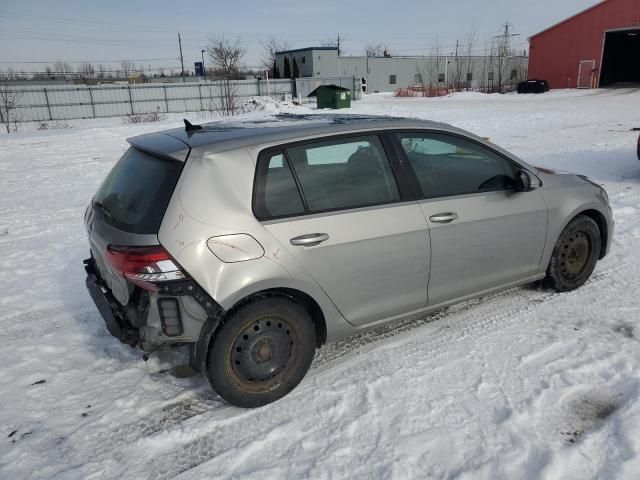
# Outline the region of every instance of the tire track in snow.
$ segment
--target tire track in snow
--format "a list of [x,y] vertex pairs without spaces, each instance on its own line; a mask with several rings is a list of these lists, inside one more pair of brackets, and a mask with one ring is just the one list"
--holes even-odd
[[[321,352],[316,358],[309,376],[303,382],[289,397],[294,404],[305,403],[296,401],[295,396],[309,394],[309,388],[315,388],[309,380],[319,377],[326,371],[345,368],[359,362],[369,361],[367,354],[375,350],[394,349],[401,345],[405,346],[403,352],[408,357],[425,359],[434,358],[446,352],[454,345],[493,331],[503,329],[514,323],[523,322],[535,314],[541,304],[566,301],[568,296],[593,296],[607,289],[613,277],[619,280],[617,273],[626,267],[617,262],[597,272],[583,289],[569,294],[559,294],[555,292],[527,286],[469,301],[421,319],[373,330],[347,339],[330,347],[326,353]],[[226,450],[220,443],[220,438],[236,438],[239,443],[242,439],[236,435],[245,431],[241,426],[225,422],[225,424],[212,426],[216,432],[207,432],[205,426],[200,437],[188,442],[178,449],[150,460],[151,478],[171,478],[213,458]],[[452,319],[452,324],[441,325],[436,329],[420,327],[434,327],[434,321]],[[202,414],[202,423],[210,421],[207,414]],[[268,425],[277,425],[278,421],[274,418]],[[271,415],[267,413],[261,417],[261,422]],[[424,338],[424,342],[412,341]],[[393,342],[385,342],[392,337]],[[281,402],[288,401],[286,396]]]
[[[257,411],[236,408],[225,403],[211,391],[209,398],[206,391],[208,385],[203,379],[203,391],[195,395],[188,389],[173,381],[165,381],[154,387],[160,390],[163,396],[175,396],[180,398],[134,420],[109,427],[106,433],[102,428],[87,437],[86,432],[78,432],[78,437],[82,437],[82,447],[72,456],[81,463],[99,463],[108,459],[121,458],[125,455],[129,445],[157,435],[167,434],[173,429],[181,429],[186,421],[190,427],[199,422],[226,421]],[[387,339],[396,338],[395,346],[401,338],[410,339],[413,332],[422,327],[472,309],[483,302],[483,299],[475,299],[418,319],[380,327],[348,338],[320,349],[304,382],[308,383],[313,379],[334,368],[345,367],[378,348],[384,348]],[[554,293],[541,291],[530,292],[523,290],[539,299],[555,295]],[[514,290],[488,296],[486,300],[507,296],[514,296]],[[440,336],[446,335],[449,331],[447,326],[443,326],[439,332]],[[439,343],[439,350],[449,343],[445,341]],[[90,444],[95,444],[95,448],[86,448]],[[74,441],[73,435],[69,440]]]
[[[263,435],[284,420],[277,415],[271,416],[268,411],[283,408],[291,411],[290,415],[296,416],[294,411],[304,407],[298,396],[309,394],[309,388],[315,388],[315,383],[311,381],[326,372],[348,367],[355,363],[369,360],[367,354],[378,349],[396,348],[401,344],[405,344],[418,337],[428,337],[417,347],[413,346],[406,352],[409,357],[415,349],[424,358],[432,358],[446,351],[449,347],[485,330],[498,329],[512,322],[529,300],[539,303],[547,302],[559,294],[545,291],[516,289],[491,296],[487,299],[470,301],[449,311],[399,326],[397,330],[386,328],[377,338],[373,332],[350,338],[327,356],[318,358],[309,375],[298,388],[283,400],[262,409],[249,411],[243,419],[249,421],[255,415],[260,414],[260,431],[229,421],[234,417],[225,417],[223,422],[211,425],[209,414],[203,414],[199,420],[204,426],[193,440],[150,459],[143,471],[148,473],[150,478],[172,478],[225,452],[230,446],[223,440],[233,438],[236,443],[247,441],[257,435]],[[438,330],[426,329],[420,333],[420,328],[439,320],[450,318],[464,313],[456,320],[454,325],[443,325]],[[496,300],[507,300],[507,310],[497,315],[494,306]],[[487,305],[478,313],[473,313],[473,308],[482,303]],[[393,337],[394,341],[389,344],[384,341]],[[283,402],[290,402],[289,407],[282,406]],[[526,308],[528,316],[532,313],[532,309]],[[359,348],[363,341],[367,343]]]
[[[451,345],[507,326],[520,318],[534,314],[539,305],[558,299],[565,300],[568,295],[581,295],[582,290],[569,294],[561,294],[531,286],[524,286],[455,305],[423,317],[376,328],[326,346],[318,351],[307,377],[290,397],[327,371],[345,368],[364,360],[365,356],[376,350],[396,348],[399,344],[408,343],[415,338],[427,337],[423,344],[410,346],[406,351],[407,356],[428,354],[431,359],[447,351]],[[73,457],[81,459],[82,463],[100,463],[108,459],[123,458],[129,445],[138,442],[146,443],[156,437],[161,437],[186,427],[198,430],[200,425],[213,423],[217,431],[213,435],[205,425],[202,433],[179,447],[178,452],[171,454],[173,461],[166,461],[163,454],[161,461],[151,461],[153,472],[161,478],[168,478],[201,464],[222,451],[225,445],[212,441],[211,436],[227,437],[235,428],[232,420],[241,417],[252,417],[254,412],[236,408],[226,404],[212,392],[208,392],[208,385],[203,378],[201,391],[196,392],[174,381],[162,381],[156,386],[165,396],[175,396],[179,398],[136,419],[110,427],[108,432],[100,431],[88,438],[84,437],[84,442],[95,442],[96,449],[82,460],[82,452],[88,451],[84,447]],[[627,267],[619,262],[608,262],[607,269],[601,264],[584,288],[601,291],[607,288],[608,280],[615,276],[617,281],[624,277],[616,274]],[[279,424],[277,420],[265,423],[262,417],[263,429]],[[453,320],[452,324],[433,325],[442,320]],[[622,234],[616,243],[620,243],[629,235]],[[184,458],[194,455],[195,459],[186,463]]]
[[[567,295],[532,286],[524,286],[472,300],[445,309],[420,318],[379,327],[326,346],[319,350],[308,374],[302,384],[288,396],[306,393],[305,384],[310,385],[312,380],[328,372],[349,367],[361,361],[366,361],[366,356],[376,350],[391,349],[410,342],[416,338],[426,337],[425,342],[411,346],[406,351],[407,356],[418,355],[433,358],[444,353],[453,345],[479,335],[504,328],[519,319],[534,315],[538,306],[557,299],[563,302]],[[209,437],[229,438],[236,426],[232,421],[239,417],[250,418],[260,410],[242,410],[226,404],[212,392],[208,397],[206,381],[202,380],[204,389],[198,394],[175,382],[165,381],[157,387],[169,396],[174,394],[180,398],[130,422],[113,426],[108,433],[100,432],[87,441],[95,441],[100,448],[83,461],[92,463],[125,457],[129,444],[151,442],[154,437],[165,436],[184,428],[203,429],[171,455],[172,460],[165,460],[165,454],[150,462],[153,478],[171,478],[208,460],[224,450],[224,444]],[[608,280],[625,266],[616,263],[596,272],[584,288],[599,291],[606,289]],[[261,416],[262,427],[266,431],[279,423],[277,418],[268,423]],[[451,324],[435,325],[441,320],[454,320]],[[217,429],[212,435],[209,426]],[[191,461],[184,460],[194,456]]]

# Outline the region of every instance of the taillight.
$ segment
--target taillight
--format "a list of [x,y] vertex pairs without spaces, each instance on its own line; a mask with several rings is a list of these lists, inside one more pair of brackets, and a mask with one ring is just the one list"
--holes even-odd
[[146,290],[157,291],[158,287],[154,283],[178,280],[187,278],[180,268],[167,251],[161,246],[153,246],[135,247],[108,245],[107,250],[107,259],[114,270],[137,285]]

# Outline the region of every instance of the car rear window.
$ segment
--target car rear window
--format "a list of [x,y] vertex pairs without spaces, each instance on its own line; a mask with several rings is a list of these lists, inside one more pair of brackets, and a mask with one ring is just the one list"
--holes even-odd
[[100,187],[93,200],[94,210],[108,223],[120,230],[132,233],[147,234],[157,233],[166,209],[180,175],[183,163],[153,156],[131,147],[125,153],[111,171]]

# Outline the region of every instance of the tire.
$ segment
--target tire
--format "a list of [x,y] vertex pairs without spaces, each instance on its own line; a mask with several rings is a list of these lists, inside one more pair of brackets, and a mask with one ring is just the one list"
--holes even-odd
[[563,230],[554,248],[544,281],[545,284],[560,292],[567,292],[578,288],[584,284],[592,274],[598,260],[601,249],[601,232],[596,222],[588,216],[578,215]]
[[259,407],[278,400],[294,389],[307,373],[315,354],[316,338],[314,323],[309,313],[300,305],[288,297],[272,296],[253,300],[239,308],[223,323],[210,344],[206,362],[206,375],[213,389],[226,401],[235,406],[246,408]]

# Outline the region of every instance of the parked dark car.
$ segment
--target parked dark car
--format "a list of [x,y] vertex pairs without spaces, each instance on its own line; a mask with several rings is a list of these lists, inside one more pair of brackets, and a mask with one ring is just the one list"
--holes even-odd
[[517,86],[517,91],[519,94],[540,93],[544,93],[549,91],[549,83],[545,80],[531,79],[519,83]]

